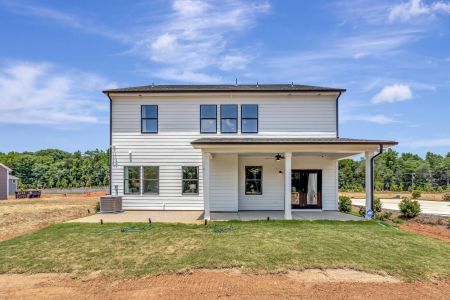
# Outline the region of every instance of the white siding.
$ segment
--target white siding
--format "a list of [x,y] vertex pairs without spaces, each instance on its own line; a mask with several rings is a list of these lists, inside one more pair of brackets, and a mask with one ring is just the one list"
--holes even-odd
[[214,155],[212,159],[210,160],[211,164],[210,191],[210,211],[238,211],[238,154],[231,154],[229,155]]
[[[332,137],[336,137],[336,103],[335,96],[267,96],[262,97],[246,96],[206,96],[200,95],[196,97],[134,97],[112,98],[112,141],[113,149],[112,186],[113,194],[123,195],[123,166],[156,165],[160,167],[160,195],[124,195],[123,200],[124,209],[156,209],[203,210],[203,187],[201,166],[202,162],[200,150],[193,149],[190,142],[201,137],[213,137],[219,135],[225,137],[241,136],[241,133],[220,135],[220,110],[218,105],[218,134],[199,134],[199,114],[200,104],[259,104],[259,134],[242,134],[242,136]],[[187,196],[181,194],[181,166],[200,166],[199,194]],[[158,114],[159,132],[155,134],[141,134],[141,105],[158,104]],[[219,190],[210,192],[218,197],[218,201],[212,203],[212,210],[231,210],[236,207],[235,197],[230,198],[232,205],[224,202],[225,196],[220,190],[231,184],[222,179],[213,183]],[[264,203],[266,209],[282,209],[278,200],[267,199]],[[240,132],[240,105],[238,126]]]

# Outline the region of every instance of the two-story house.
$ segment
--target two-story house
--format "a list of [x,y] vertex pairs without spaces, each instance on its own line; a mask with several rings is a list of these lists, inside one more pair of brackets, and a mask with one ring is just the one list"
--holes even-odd
[[122,196],[124,210],[204,210],[204,218],[209,220],[210,212],[234,212],[244,210],[265,210],[284,211],[285,218],[291,219],[293,210],[337,210],[338,198],[338,160],[364,153],[367,159],[366,185],[367,203],[370,207],[373,198],[372,157],[384,148],[397,144],[393,141],[350,139],[339,137],[338,122],[338,110],[339,98],[345,89],[288,84],[252,85],[155,85],[115,89],[103,91],[110,98],[111,112],[110,138],[111,148],[111,194]]

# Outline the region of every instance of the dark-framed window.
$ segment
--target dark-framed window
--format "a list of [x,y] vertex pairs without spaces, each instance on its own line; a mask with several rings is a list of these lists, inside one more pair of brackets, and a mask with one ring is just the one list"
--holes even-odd
[[220,106],[221,129],[222,134],[223,133],[237,133],[238,129],[238,121],[237,123],[238,115],[238,105],[232,104],[225,104]]
[[217,133],[217,105],[200,105],[200,132],[203,133]]
[[256,104],[242,104],[241,107],[241,132],[244,133],[258,133],[258,105]]
[[159,167],[157,166],[144,166],[143,169],[143,193],[146,194],[158,194],[159,192]]
[[158,133],[158,105],[142,105],[141,108],[141,133]]
[[263,170],[262,166],[245,166],[245,194],[248,195],[262,195],[262,174]]
[[199,167],[197,166],[183,166],[182,169],[182,194],[198,194],[199,190]]
[[124,194],[140,194],[140,180],[141,170],[140,166],[125,166],[124,169]]

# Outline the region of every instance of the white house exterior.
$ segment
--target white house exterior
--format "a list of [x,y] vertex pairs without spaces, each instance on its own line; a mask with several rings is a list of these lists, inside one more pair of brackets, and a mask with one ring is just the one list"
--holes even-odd
[[0,163],[0,200],[7,200],[10,188],[10,179],[12,175],[10,175],[11,169],[4,165],[5,164]]
[[[204,217],[208,220],[210,212],[234,212],[242,210],[269,210],[284,211],[286,218],[291,218],[291,211],[295,209],[337,210],[338,192],[338,160],[358,154],[365,154],[369,163],[371,157],[381,149],[397,144],[392,141],[359,140],[339,138],[338,125],[338,99],[345,90],[291,84],[287,85],[164,85],[126,88],[103,91],[110,98],[111,112],[111,194],[121,196],[124,210],[204,210]],[[367,197],[371,201],[371,180],[367,175]]]

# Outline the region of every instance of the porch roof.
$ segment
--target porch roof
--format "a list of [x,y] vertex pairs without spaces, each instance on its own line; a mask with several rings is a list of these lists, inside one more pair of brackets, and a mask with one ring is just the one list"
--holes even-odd
[[219,138],[203,138],[195,140],[190,143],[193,145],[374,145],[393,146],[398,144],[398,142],[390,140],[371,140],[363,139],[341,138],[279,138],[275,137],[265,138],[251,138],[247,137],[243,138],[226,138],[223,137]]

